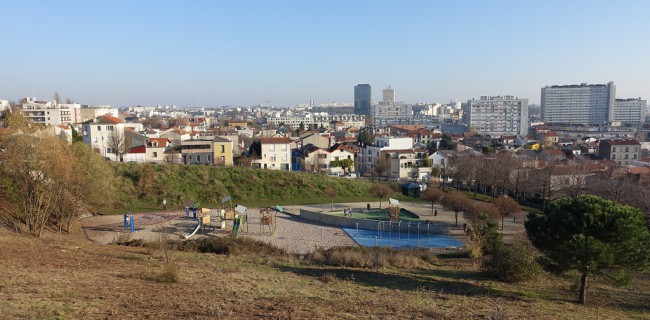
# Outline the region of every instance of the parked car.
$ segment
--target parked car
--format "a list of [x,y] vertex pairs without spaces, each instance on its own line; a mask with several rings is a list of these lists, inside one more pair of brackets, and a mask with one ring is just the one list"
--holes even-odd
[[349,173],[344,177],[352,179],[356,179],[358,177],[356,173]]

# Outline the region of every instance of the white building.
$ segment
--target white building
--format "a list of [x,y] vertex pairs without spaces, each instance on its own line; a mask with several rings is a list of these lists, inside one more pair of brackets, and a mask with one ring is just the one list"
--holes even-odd
[[618,121],[626,123],[637,123],[644,122],[646,109],[647,101],[640,98],[633,98],[629,99],[616,99],[614,105],[614,117],[612,121]]
[[365,126],[365,115],[354,115],[350,114],[338,115],[319,115],[307,114],[303,116],[279,116],[267,117],[266,122],[277,126],[283,124],[291,127],[295,129],[299,128],[301,123],[302,123],[305,129],[315,129],[323,127],[328,129],[332,123],[339,122],[343,122],[348,127],[360,128]]
[[373,145],[366,146],[360,148],[357,154],[356,165],[357,171],[363,174],[366,173],[372,173],[375,167],[377,161],[382,151],[389,150],[404,150],[413,148],[413,138],[409,137],[376,137]]
[[71,124],[79,122],[79,116],[80,104],[73,103],[67,104],[58,104],[53,101],[38,101],[33,98],[24,98],[21,104],[21,112],[29,119],[33,122],[39,124],[53,126],[57,126],[63,124]]
[[97,118],[92,121],[83,122],[82,130],[83,142],[91,146],[96,152],[105,157],[114,161],[118,160],[114,151],[115,148],[123,148],[128,151],[131,146],[127,134],[125,134],[125,128],[132,128],[136,131],[142,130],[144,126],[140,123],[128,123],[121,119],[109,115],[105,115]]
[[0,99],[0,112],[3,112],[9,110],[10,106],[8,100],[4,100]]
[[291,171],[291,150],[290,145],[292,141],[287,137],[279,137],[277,138],[260,138],[261,148],[261,152],[260,159],[252,160],[252,167],[257,168],[275,170],[282,170]]
[[483,96],[478,100],[469,100],[467,104],[467,110],[464,114],[471,129],[483,135],[499,136],[504,135],[525,135],[528,131],[528,99],[521,99],[511,96]]
[[561,85],[547,86],[541,89],[541,106],[542,120],[548,123],[583,124],[604,124],[610,122],[614,117],[615,87],[613,81],[606,84],[589,84],[583,83],[579,85]]

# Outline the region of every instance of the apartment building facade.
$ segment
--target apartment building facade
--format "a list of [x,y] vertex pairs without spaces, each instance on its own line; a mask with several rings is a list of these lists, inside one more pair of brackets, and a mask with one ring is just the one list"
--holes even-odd
[[525,135],[528,131],[528,99],[522,99],[512,96],[483,96],[478,100],[471,99],[467,102],[466,119],[471,131],[475,131],[483,135],[499,136],[504,135]]
[[613,82],[605,84],[591,84],[583,83],[579,85],[559,85],[547,86],[541,89],[541,105],[542,121],[549,123],[580,124],[586,125],[593,124],[605,124],[614,120],[615,86]]

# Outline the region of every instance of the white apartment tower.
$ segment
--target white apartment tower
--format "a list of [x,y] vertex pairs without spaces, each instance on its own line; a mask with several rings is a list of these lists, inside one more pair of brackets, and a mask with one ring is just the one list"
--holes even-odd
[[581,124],[587,125],[592,124],[605,124],[614,120],[615,86],[613,82],[605,84],[589,84],[583,83],[579,85],[559,85],[547,86],[541,89],[541,106],[542,120],[548,123]]
[[640,98],[633,98],[629,99],[616,99],[614,105],[614,116],[613,121],[618,121],[626,123],[637,123],[644,122],[645,113],[647,101]]
[[522,99],[512,96],[483,96],[478,100],[469,100],[467,106],[466,114],[467,122],[472,130],[482,134],[494,136],[507,135],[523,135],[527,134],[528,128],[528,99]]

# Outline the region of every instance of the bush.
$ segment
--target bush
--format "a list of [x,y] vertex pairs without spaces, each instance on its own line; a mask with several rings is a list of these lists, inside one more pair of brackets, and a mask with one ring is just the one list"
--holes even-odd
[[158,283],[176,283],[179,281],[178,272],[179,267],[172,263],[166,263],[163,267],[162,271],[158,275],[156,279]]
[[406,268],[427,268],[433,263],[437,261],[435,255],[428,250],[424,249],[394,249],[378,247],[371,248],[361,247],[333,247],[335,248],[317,250],[306,256],[306,259],[321,264],[340,267],[367,268],[381,268],[385,267]]
[[539,256],[539,252],[528,243],[522,240],[518,240],[511,244],[497,247],[494,253],[484,259],[483,266],[483,270],[489,275],[506,282],[516,282],[532,280],[541,273],[542,269],[537,260]]

